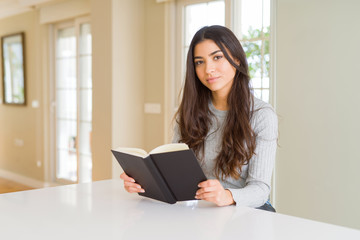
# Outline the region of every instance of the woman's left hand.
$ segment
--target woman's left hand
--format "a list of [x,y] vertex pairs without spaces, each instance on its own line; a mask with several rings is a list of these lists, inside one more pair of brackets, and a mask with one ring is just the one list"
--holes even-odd
[[234,200],[230,191],[226,189],[223,188],[219,181],[215,179],[210,179],[212,180],[207,180],[202,182],[197,185],[201,188],[196,192],[196,194],[195,198],[207,201],[212,202],[219,206],[225,206],[235,204]]

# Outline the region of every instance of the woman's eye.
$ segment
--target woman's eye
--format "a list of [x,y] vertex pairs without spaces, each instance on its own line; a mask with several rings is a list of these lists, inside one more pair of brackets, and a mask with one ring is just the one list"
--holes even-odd
[[195,65],[199,65],[203,63],[203,61],[195,61]]
[[224,56],[214,56],[214,60],[218,60],[222,58]]

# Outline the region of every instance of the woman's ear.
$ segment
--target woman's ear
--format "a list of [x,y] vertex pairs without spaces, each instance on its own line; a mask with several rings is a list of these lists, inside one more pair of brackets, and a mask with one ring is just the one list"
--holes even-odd
[[240,66],[241,65],[239,60],[238,59],[234,59],[234,61],[236,64],[236,65]]

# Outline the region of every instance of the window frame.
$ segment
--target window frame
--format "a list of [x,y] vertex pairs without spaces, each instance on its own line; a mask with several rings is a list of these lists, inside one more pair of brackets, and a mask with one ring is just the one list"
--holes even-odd
[[232,24],[231,17],[230,11],[232,3],[232,0],[178,0],[176,4],[176,30],[177,28],[176,37],[176,51],[175,56],[176,54],[175,65],[175,80],[174,93],[172,93],[176,96],[173,101],[175,105],[173,107],[173,113],[175,113],[179,104],[181,94],[180,93],[183,83],[184,76],[183,74],[186,67],[184,65],[186,56],[183,55],[183,48],[185,36],[185,28],[184,24],[185,14],[185,7],[188,5],[222,1],[225,3],[225,27],[231,28]]
[[[165,29],[165,103],[164,126],[164,142],[168,142],[172,140],[173,132],[174,119],[173,117],[176,112],[179,101],[178,101],[181,77],[179,77],[179,64],[184,60],[181,53],[182,46],[178,39],[183,39],[184,29],[183,25],[184,11],[184,4],[193,4],[207,2],[206,0],[178,0],[174,1],[166,2],[165,11],[165,20],[166,22]],[[270,0],[270,29],[269,50],[270,54],[269,85],[269,103],[273,106],[276,111],[276,44],[276,12],[277,0]],[[225,26],[231,29],[236,33],[235,26],[240,23],[239,14],[235,14],[239,9],[239,0],[225,0]],[[275,165],[272,181],[272,185],[271,197],[273,205],[276,206],[275,192],[276,190],[276,167]]]
[[[270,56],[269,65],[269,70],[268,74],[269,80],[269,87],[264,89],[262,79],[263,81],[264,65],[264,61],[261,62],[261,88],[252,86],[255,94],[255,90],[260,90],[262,95],[257,97],[262,99],[263,90],[269,90],[269,99],[266,101],[273,105],[272,78],[273,80],[272,73],[273,72],[272,67],[273,56],[272,47],[272,35],[273,28],[272,30],[273,23],[272,19],[273,12],[272,8],[272,4],[275,0],[268,0],[270,4],[270,30],[269,28],[270,33],[269,37],[264,37],[264,29],[262,29],[260,37],[256,38],[247,39],[243,39],[243,35],[241,27],[242,23],[241,22],[241,14],[235,14],[235,12],[241,12],[242,5],[241,1],[234,1],[233,4],[232,15],[233,13],[233,26],[232,30],[236,35],[244,48],[244,43],[253,43],[261,40],[261,59],[264,60],[264,45],[265,41],[269,40],[269,58]],[[262,0],[262,14],[264,17],[264,1],[267,0]]]
[[[175,7],[176,11],[175,29],[177,29],[175,41],[175,48],[171,50],[175,55],[174,62],[174,75],[172,81],[171,93],[172,101],[172,114],[175,114],[181,96],[180,91],[182,88],[182,81],[184,76],[182,74],[184,67],[185,57],[182,53],[185,29],[184,24],[184,10],[187,5],[217,1],[219,0],[178,0]],[[270,22],[269,53],[270,57],[269,80],[269,103],[275,106],[275,73],[274,62],[275,58],[274,53],[275,43],[274,45],[275,38],[274,34],[275,26],[274,13],[276,0],[270,0]],[[241,21],[241,17],[235,12],[239,12],[241,5],[239,1],[235,0],[224,0],[225,4],[225,26],[233,30],[236,35],[239,36]]]
[[[79,45],[81,33],[80,34],[81,25],[87,23],[91,24],[90,16],[85,16],[81,17],[78,17],[71,20],[56,23],[49,25],[50,51],[50,78],[51,80],[49,85],[50,103],[50,150],[50,177],[51,181],[61,184],[68,184],[77,183],[81,182],[80,175],[80,153],[79,144],[80,130],[81,118],[80,116],[81,112],[80,103],[81,99],[80,72],[80,57],[81,57]],[[69,28],[67,27],[75,27],[76,45],[76,97],[77,104],[76,123],[77,128],[76,131],[76,150],[77,174],[76,181],[72,181],[68,179],[60,178],[57,177],[57,137],[56,133],[57,129],[56,123],[57,119],[56,114],[56,104],[57,106],[56,93],[57,88],[56,85],[56,68],[57,58],[56,54],[57,40],[57,33],[59,29]],[[92,119],[91,122],[92,125]]]

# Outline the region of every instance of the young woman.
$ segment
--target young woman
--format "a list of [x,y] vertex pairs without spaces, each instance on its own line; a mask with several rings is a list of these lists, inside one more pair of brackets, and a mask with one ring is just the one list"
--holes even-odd
[[[200,183],[195,198],[212,202],[220,206],[232,205],[256,207],[268,210],[273,210],[267,202],[270,192],[271,180],[277,145],[277,117],[272,106],[254,97],[251,89],[246,56],[240,43],[234,34],[227,28],[220,26],[210,26],[201,28],[195,35],[190,45],[187,58],[187,68],[182,100],[176,115],[175,135],[173,141],[186,143],[196,154],[204,172],[209,180]],[[125,189],[129,192],[140,192],[145,191],[134,180],[124,173],[120,176],[124,181]]]

